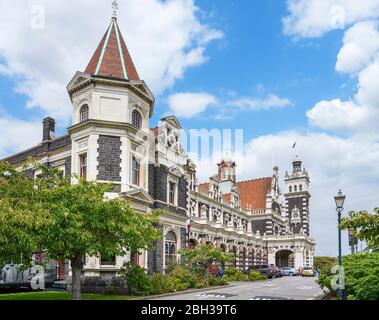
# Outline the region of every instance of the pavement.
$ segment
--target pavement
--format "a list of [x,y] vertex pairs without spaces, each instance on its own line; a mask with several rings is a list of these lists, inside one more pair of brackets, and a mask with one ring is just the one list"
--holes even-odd
[[232,286],[225,288],[211,289],[186,293],[179,293],[174,295],[154,298],[148,300],[189,300],[194,301],[199,300],[203,301],[222,300],[321,300],[325,295],[316,282],[316,278],[310,277],[305,278],[301,277],[283,277],[281,278],[266,281],[252,282],[231,282]]

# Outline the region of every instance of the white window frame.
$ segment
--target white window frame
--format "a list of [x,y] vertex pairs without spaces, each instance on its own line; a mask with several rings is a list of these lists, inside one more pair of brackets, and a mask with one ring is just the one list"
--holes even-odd
[[[169,178],[167,182],[167,202],[169,205],[178,206],[178,181],[177,179]],[[174,202],[173,205],[170,201],[170,183],[175,184],[175,191],[174,198]]]
[[[141,160],[139,157],[132,153],[131,155],[130,164],[130,183],[131,185],[136,187],[141,188],[143,184],[143,178],[142,169]],[[134,174],[133,169],[133,159],[135,159],[139,164],[139,179],[138,184],[134,184],[133,179]]]
[[82,157],[85,156],[86,156],[87,161],[86,162],[86,174],[84,179],[87,180],[88,178],[88,173],[89,159],[88,152],[86,151],[79,154],[78,155],[78,159],[79,177],[82,178],[83,178],[81,173],[82,169]]

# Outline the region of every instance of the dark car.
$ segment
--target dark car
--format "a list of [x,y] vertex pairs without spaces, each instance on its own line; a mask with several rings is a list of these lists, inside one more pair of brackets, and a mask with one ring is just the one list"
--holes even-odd
[[276,276],[276,271],[271,265],[267,264],[262,264],[260,265],[255,265],[251,266],[246,270],[247,272],[248,273],[252,271],[257,271],[271,279],[272,278],[275,276]]
[[270,264],[271,268],[273,269],[275,273],[275,277],[278,278],[283,276],[281,269],[273,264]]

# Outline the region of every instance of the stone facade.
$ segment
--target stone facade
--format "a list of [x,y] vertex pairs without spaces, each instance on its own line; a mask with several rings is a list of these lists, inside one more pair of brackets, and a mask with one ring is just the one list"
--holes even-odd
[[98,172],[97,179],[101,181],[121,181],[121,141],[120,137],[110,136],[106,136],[100,135],[98,141],[98,168],[97,166]]
[[[128,253],[125,257],[116,257],[114,265],[102,265],[101,257],[87,257],[84,271],[86,276],[93,277],[118,273],[125,263],[132,260],[146,269],[149,273],[164,272],[168,265],[167,259],[179,261],[179,249],[191,245],[212,245],[236,254],[234,266],[241,269],[253,264],[269,263],[281,266],[290,265],[298,268],[313,264],[315,242],[310,236],[309,188],[310,180],[308,172],[302,169],[302,163],[299,158],[294,159],[292,175],[286,173],[284,181],[285,191],[281,193],[279,171],[275,166],[271,177],[239,182],[235,170],[237,164],[232,161],[221,161],[208,183],[200,184],[197,178],[197,168],[183,149],[180,139],[181,125],[175,116],[162,118],[158,127],[150,129],[150,122],[154,109],[154,97],[143,80],[115,79],[111,77],[100,77],[88,72],[77,72],[67,87],[73,108],[72,125],[65,136],[56,139],[54,134],[55,120],[46,118],[43,125],[43,141],[37,146],[4,160],[21,167],[30,156],[39,162],[61,169],[67,177],[72,174],[79,175],[84,169],[81,161],[85,155],[86,179],[112,183],[115,188],[106,196],[125,198],[138,213],[145,214],[158,209],[165,209],[160,222],[163,239],[155,242],[153,251],[142,250],[137,258]],[[123,50],[110,50],[105,43],[98,51],[105,50],[110,58]],[[37,173],[34,168],[28,167],[24,173],[32,179]],[[93,56],[90,66],[95,65],[99,56]],[[132,160],[139,164],[132,170]],[[84,106],[86,111],[85,118],[81,113]],[[117,21],[112,20],[112,32]],[[65,277],[71,276],[68,269]],[[114,57],[115,61],[120,61],[119,57]],[[114,63],[111,68],[119,68]],[[98,60],[99,65],[105,62]]]

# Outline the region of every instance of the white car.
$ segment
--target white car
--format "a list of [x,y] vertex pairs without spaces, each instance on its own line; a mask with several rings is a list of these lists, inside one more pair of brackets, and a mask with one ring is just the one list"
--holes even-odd
[[291,267],[284,267],[283,266],[282,271],[283,276],[297,276],[299,274],[297,270]]

